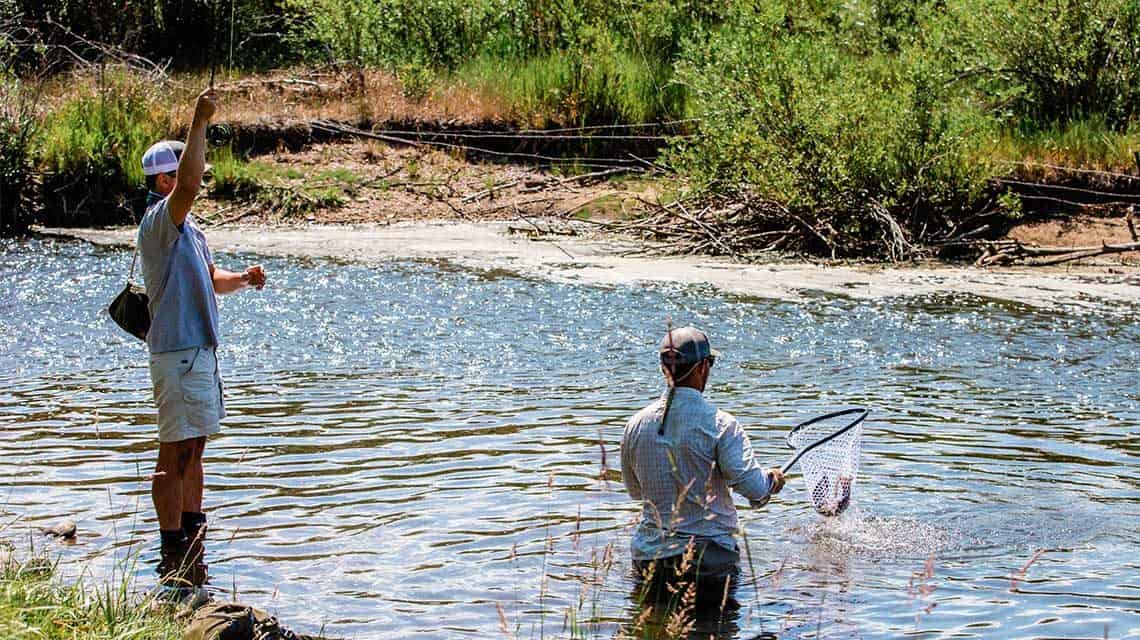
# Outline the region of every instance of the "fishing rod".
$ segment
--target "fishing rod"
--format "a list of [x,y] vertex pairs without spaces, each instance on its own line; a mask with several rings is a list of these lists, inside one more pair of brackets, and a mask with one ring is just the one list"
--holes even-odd
[[[207,53],[210,72],[208,86],[212,91],[215,87],[215,81],[218,64],[217,46],[218,44],[220,4],[220,0],[213,0],[211,14],[211,34],[210,45]],[[211,146],[220,147],[229,143],[233,138],[232,128],[223,123],[216,123],[208,126],[206,134],[207,141]]]
[[210,71],[209,84],[210,89],[214,89],[217,63],[217,57],[215,53],[217,45],[218,28],[219,0],[213,0],[211,12],[211,34],[210,45],[207,52]]

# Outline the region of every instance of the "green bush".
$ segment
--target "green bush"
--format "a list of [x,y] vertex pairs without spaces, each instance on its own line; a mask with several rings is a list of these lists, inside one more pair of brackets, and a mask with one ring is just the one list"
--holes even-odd
[[[317,39],[322,42],[330,55],[336,60],[395,68],[411,63],[440,68],[454,68],[463,60],[473,57],[489,31],[495,29],[496,5],[484,0],[461,2],[454,0],[301,0],[301,4],[311,16]],[[503,14],[506,18],[518,2],[508,2]]]
[[968,208],[983,192],[990,170],[974,152],[993,122],[971,102],[970,95],[948,81],[952,73],[917,42],[894,54],[849,37],[849,33],[835,28],[843,14],[796,15],[793,8],[775,3],[764,9],[743,8],[704,45],[687,51],[678,74],[693,96],[693,110],[703,116],[696,137],[674,146],[673,161],[706,188],[746,191],[787,207],[792,219],[806,220],[820,243],[804,247],[812,252],[858,255],[886,251],[883,237],[892,233],[883,211],[896,220],[910,240],[932,237],[952,226],[951,216]]
[[950,35],[945,42],[963,77],[973,81],[994,107],[1020,120],[1019,127],[1038,123],[1047,128],[1093,116],[1101,117],[1116,130],[1124,130],[1140,112],[1140,3],[1136,0],[1042,0],[1028,4],[1011,0],[960,0],[949,4],[939,29]]
[[40,165],[44,173],[44,223],[56,225],[85,224],[116,224],[130,221],[137,204],[145,198],[145,183],[141,166],[141,156],[147,147],[170,132],[169,106],[162,102],[156,88],[144,79],[118,71],[109,71],[95,85],[77,88],[66,101],[46,117],[39,135]]

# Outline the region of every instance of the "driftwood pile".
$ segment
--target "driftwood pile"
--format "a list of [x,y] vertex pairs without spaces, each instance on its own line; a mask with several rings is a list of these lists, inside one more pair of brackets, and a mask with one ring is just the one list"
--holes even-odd
[[1016,265],[1029,266],[1046,266],[1059,264],[1106,255],[1140,251],[1140,240],[1134,222],[1134,210],[1130,209],[1125,219],[1132,241],[1128,243],[1103,243],[1099,245],[1079,247],[1045,247],[1032,244],[1026,244],[1016,240],[980,241],[975,243],[982,248],[982,253],[974,264],[979,267]]
[[925,257],[937,248],[952,245],[970,247],[982,252],[975,262],[978,267],[1007,266],[1048,266],[1107,255],[1140,251],[1140,241],[1131,215],[1126,219],[1133,241],[1124,243],[1103,243],[1095,246],[1061,247],[1040,246],[1015,240],[957,240],[946,242],[928,240],[929,246],[911,239],[910,235],[886,209],[872,204],[869,214],[874,226],[869,235],[856,237],[836,230],[835,217],[819,214],[812,216],[801,215],[775,202],[755,198],[727,199],[716,201],[678,200],[663,204],[641,200],[641,212],[628,219],[591,222],[609,231],[631,235],[651,243],[639,252],[663,255],[705,255],[724,256],[740,262],[753,260],[762,255],[775,253],[815,255],[830,252],[832,258],[866,254],[877,250],[885,257],[895,262]]
[[1026,266],[1048,266],[1105,255],[1129,252],[1140,251],[1140,242],[1113,244],[1104,243],[1098,246],[1074,247],[1046,247],[1023,243],[1016,240],[1001,240],[980,242],[983,250],[982,254],[974,263],[980,267],[1017,265]]
[[735,260],[744,260],[747,256],[764,251],[778,251],[787,241],[787,234],[768,230],[758,231],[744,221],[753,217],[746,205],[738,203],[720,207],[709,204],[691,210],[682,199],[662,204],[639,199],[643,209],[642,214],[627,219],[595,222],[607,230],[634,236],[656,243],[646,251],[667,255],[694,255],[698,254],[728,256]]
[[829,254],[833,258],[862,254],[872,242],[894,261],[904,260],[921,255],[922,249],[910,240],[907,233],[887,210],[873,205],[872,217],[876,225],[877,239],[852,236],[836,229],[835,216],[822,213],[810,216],[802,215],[777,202],[749,195],[734,194],[730,196],[699,200],[683,198],[663,204],[641,200],[642,211],[633,218],[595,223],[609,230],[636,236],[655,244],[648,251],[668,255],[708,255],[725,256],[737,261],[747,261],[764,254],[780,253]]

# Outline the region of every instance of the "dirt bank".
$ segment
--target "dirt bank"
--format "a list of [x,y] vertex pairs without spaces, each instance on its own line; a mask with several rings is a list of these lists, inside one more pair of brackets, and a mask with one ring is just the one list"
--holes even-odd
[[[452,223],[409,222],[384,225],[277,227],[255,226],[217,228],[207,232],[215,252],[246,252],[271,256],[321,257],[367,261],[401,259],[443,259],[474,268],[505,269],[525,275],[564,281],[603,284],[628,284],[642,282],[677,282],[687,284],[710,284],[727,292],[793,301],[809,293],[818,292],[864,299],[942,294],[970,294],[1039,306],[1079,305],[1094,301],[1131,304],[1140,299],[1140,268],[1128,266],[1092,266],[1046,269],[982,269],[933,265],[898,267],[821,266],[810,264],[743,265],[710,258],[657,258],[622,255],[636,246],[614,238],[584,235],[533,240],[518,231],[519,223],[504,222]],[[133,242],[133,228],[105,230],[39,230],[45,234],[82,239],[103,245],[127,245]]]
[[[353,141],[344,143],[316,145],[297,151],[283,149],[254,158],[257,184],[266,192],[271,191],[272,201],[225,197],[215,183],[195,204],[195,212],[210,226],[237,222],[275,225],[303,223],[333,224],[386,223],[413,221],[477,221],[516,220],[522,225],[529,216],[573,217],[578,216],[605,216],[637,205],[637,197],[652,197],[654,186],[652,179],[626,180],[634,172],[610,173],[605,180],[583,174],[567,175],[524,165],[475,162],[437,148],[397,147],[374,141]],[[297,202],[305,198],[317,198],[330,193],[335,200],[298,211]]]

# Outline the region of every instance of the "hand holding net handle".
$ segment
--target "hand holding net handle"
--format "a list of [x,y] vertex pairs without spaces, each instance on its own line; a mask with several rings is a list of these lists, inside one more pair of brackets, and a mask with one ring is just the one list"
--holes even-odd
[[797,432],[812,424],[842,416],[858,414],[850,423],[800,449],[786,462],[781,467],[781,472],[785,474],[805,454],[850,430],[862,422],[869,415],[869,410],[864,408],[851,408],[822,415],[796,425],[786,436],[786,440],[789,446],[794,448],[791,439]]

